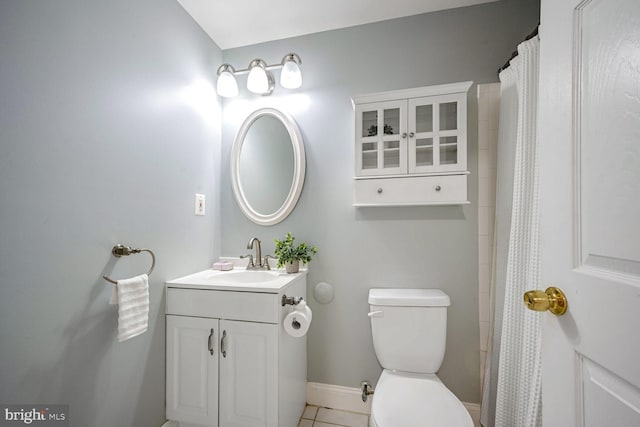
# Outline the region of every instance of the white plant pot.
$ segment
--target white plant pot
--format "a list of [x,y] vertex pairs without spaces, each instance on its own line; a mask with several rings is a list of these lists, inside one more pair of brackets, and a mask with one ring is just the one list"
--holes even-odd
[[297,261],[289,262],[288,262],[285,264],[286,272],[290,274],[295,273],[297,273],[299,270],[299,260],[295,260]]

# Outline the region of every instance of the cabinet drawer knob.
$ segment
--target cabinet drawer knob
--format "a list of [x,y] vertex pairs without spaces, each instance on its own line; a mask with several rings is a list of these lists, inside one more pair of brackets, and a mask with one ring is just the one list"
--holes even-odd
[[441,186],[439,185],[438,184],[435,188],[436,191],[441,191]]
[[380,194],[384,191],[383,190],[382,188],[378,188],[377,191],[378,194]]

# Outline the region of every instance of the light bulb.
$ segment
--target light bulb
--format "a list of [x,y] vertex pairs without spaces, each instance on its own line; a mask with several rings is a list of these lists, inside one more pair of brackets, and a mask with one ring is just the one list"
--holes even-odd
[[289,55],[284,59],[283,67],[281,73],[280,83],[282,87],[289,89],[295,89],[301,87],[302,83],[302,77],[300,68],[297,62]]
[[238,87],[236,79],[230,71],[222,71],[218,77],[216,89],[218,94],[223,97],[234,97],[238,95]]
[[247,80],[247,89],[252,92],[258,94],[264,94],[269,91],[269,82],[266,70],[264,61],[257,59],[253,60],[249,66],[250,71]]

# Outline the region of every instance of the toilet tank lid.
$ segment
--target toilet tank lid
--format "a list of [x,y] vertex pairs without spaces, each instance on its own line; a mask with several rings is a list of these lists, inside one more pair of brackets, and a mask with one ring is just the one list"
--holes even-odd
[[368,299],[368,303],[372,305],[387,306],[427,306],[431,307],[440,306],[450,306],[450,297],[440,289],[370,289]]

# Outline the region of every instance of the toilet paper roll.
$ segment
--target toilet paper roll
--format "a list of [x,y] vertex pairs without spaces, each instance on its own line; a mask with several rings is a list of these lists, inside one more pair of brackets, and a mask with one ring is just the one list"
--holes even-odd
[[311,321],[310,308],[308,313],[304,310],[299,310],[295,309],[284,318],[284,328],[286,332],[290,335],[294,337],[300,337],[304,336],[307,332],[309,328]]

